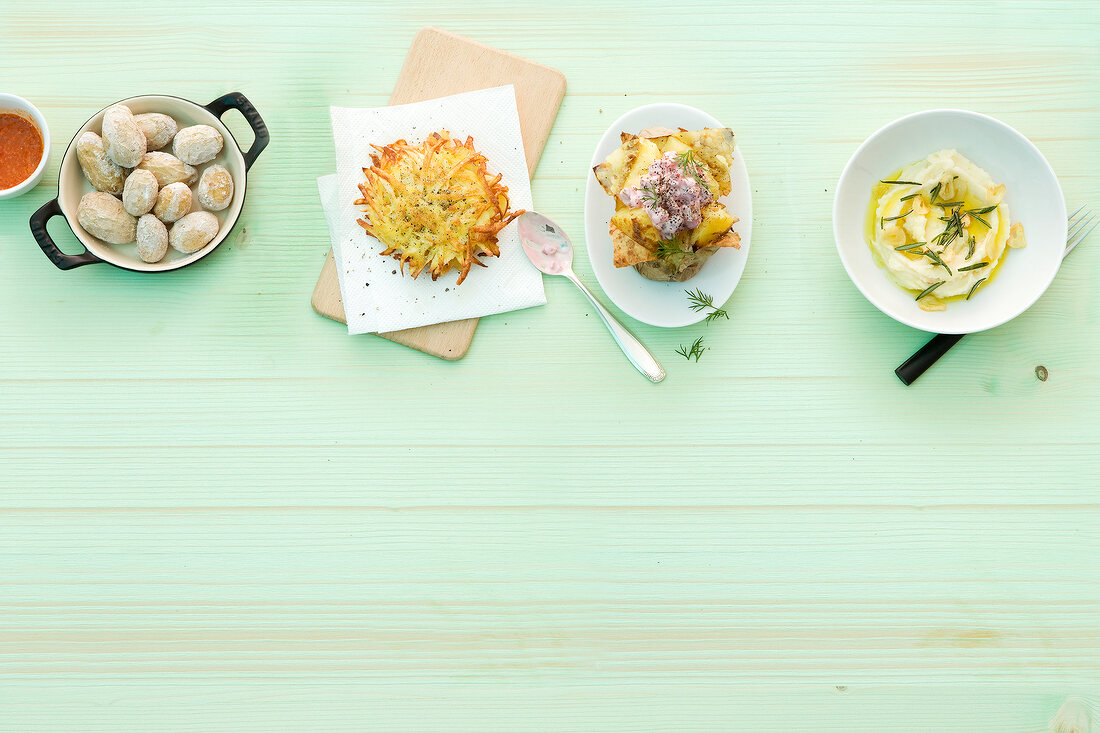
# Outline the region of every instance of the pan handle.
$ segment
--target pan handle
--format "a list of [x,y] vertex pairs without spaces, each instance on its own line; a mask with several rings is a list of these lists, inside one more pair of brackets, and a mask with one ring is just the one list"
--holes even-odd
[[46,225],[51,217],[64,215],[56,198],[44,205],[30,216],[30,228],[33,236],[42,250],[55,266],[62,270],[68,270],[85,265],[103,262],[100,258],[89,252],[86,248],[80,255],[68,255],[61,251],[54,243],[47,230]]
[[206,105],[205,108],[220,119],[229,109],[236,109],[240,111],[250,126],[255,136],[253,143],[249,150],[244,153],[245,169],[250,169],[255,160],[271,141],[268,129],[258,112],[248,99],[241,92],[230,92]]

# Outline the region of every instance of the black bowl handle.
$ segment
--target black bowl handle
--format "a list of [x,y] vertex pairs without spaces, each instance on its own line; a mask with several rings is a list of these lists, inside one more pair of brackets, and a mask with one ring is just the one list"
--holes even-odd
[[269,144],[270,136],[266,125],[256,109],[246,97],[240,92],[230,92],[206,105],[205,108],[220,119],[224,113],[231,109],[238,109],[249,124],[255,136],[254,142],[248,151],[244,153],[245,169],[249,170],[258,156]]
[[61,270],[67,270],[85,265],[102,262],[102,260],[85,249],[83,253],[76,255],[69,255],[62,252],[55,244],[47,231],[46,225],[50,218],[63,214],[56,197],[38,209],[30,218],[30,226],[32,234],[42,250],[51,261]]

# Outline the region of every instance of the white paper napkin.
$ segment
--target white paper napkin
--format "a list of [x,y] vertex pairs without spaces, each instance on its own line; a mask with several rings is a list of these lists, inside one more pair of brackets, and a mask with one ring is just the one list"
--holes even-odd
[[459,273],[453,270],[433,282],[426,271],[415,279],[401,272],[395,259],[379,255],[384,246],[355,223],[364,214],[352,203],[361,196],[358,186],[364,179],[362,169],[370,165],[371,144],[384,145],[402,139],[418,144],[433,132],[445,129],[455,138],[473,137],[476,149],[487,157],[490,174],[501,173],[513,209],[532,209],[532,197],[513,86],[508,85],[411,104],[369,109],[331,107],[338,174],[318,179],[319,192],[329,225],[349,334],[385,332],[498,313],[545,304],[546,300],[541,275],[523,253],[515,223],[510,224],[499,234],[500,257],[481,258],[488,268],[474,266],[461,286],[456,285]]

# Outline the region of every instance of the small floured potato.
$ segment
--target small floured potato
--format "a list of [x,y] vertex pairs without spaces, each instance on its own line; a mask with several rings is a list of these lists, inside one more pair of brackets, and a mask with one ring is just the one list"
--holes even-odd
[[161,149],[171,142],[178,130],[178,124],[172,117],[159,113],[145,113],[134,116],[135,122],[146,138],[148,151],[153,151]]
[[148,170],[156,176],[159,185],[163,187],[179,181],[190,185],[196,180],[197,173],[196,169],[180,160],[174,155],[159,151],[145,154],[141,159],[138,168]]
[[193,165],[199,165],[213,160],[223,148],[223,139],[220,133],[214,128],[208,125],[195,125],[180,129],[175,135],[172,146],[174,154],[185,163]]
[[127,213],[119,199],[107,192],[93,192],[84,195],[78,205],[77,217],[80,225],[91,235],[111,244],[125,244],[135,240],[136,219]]
[[141,216],[148,213],[153,207],[156,202],[159,188],[156,178],[152,172],[142,169],[136,169],[126,178],[122,194],[123,205],[127,212],[133,216]]
[[176,182],[162,188],[157,196],[153,212],[157,218],[166,223],[176,222],[183,217],[190,211],[192,204],[192,193],[189,187],[183,182]]
[[169,244],[175,249],[184,253],[191,253],[197,251],[207,245],[219,232],[220,224],[215,214],[203,211],[199,211],[188,214],[174,224],[169,233]]
[[158,262],[165,256],[168,246],[168,231],[164,223],[152,214],[145,214],[138,219],[136,227],[136,240],[138,256],[145,262],[150,263]]
[[135,168],[147,151],[147,139],[137,125],[129,108],[124,105],[114,105],[105,112],[102,121],[102,134],[108,157],[117,164],[125,168]]
[[232,200],[234,187],[233,180],[229,172],[224,166],[215,164],[205,169],[200,178],[197,191],[199,203],[204,208],[211,211],[220,211],[226,208]]
[[83,173],[96,190],[118,195],[123,192],[125,172],[123,168],[110,159],[107,155],[102,138],[91,130],[82,134],[77,143],[77,158]]

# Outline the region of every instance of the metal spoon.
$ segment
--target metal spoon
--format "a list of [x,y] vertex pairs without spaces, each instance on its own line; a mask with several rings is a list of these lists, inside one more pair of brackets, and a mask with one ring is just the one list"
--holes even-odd
[[565,276],[585,294],[604,322],[616,342],[633,365],[652,382],[657,383],[663,380],[667,373],[639,340],[635,337],[604,308],[578,278],[572,270],[573,248],[569,239],[560,227],[543,215],[528,211],[518,219],[518,230],[525,253],[538,270],[546,274]]

